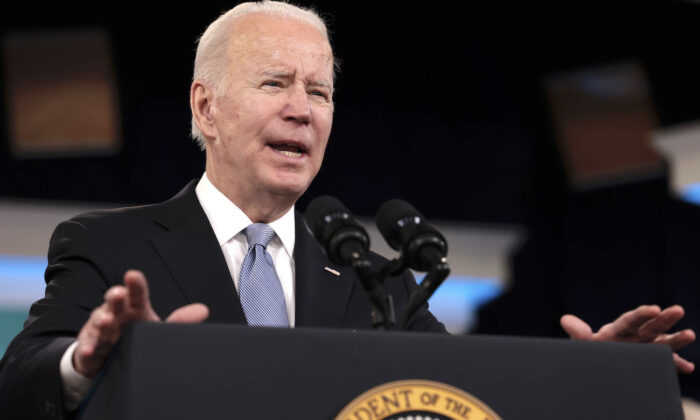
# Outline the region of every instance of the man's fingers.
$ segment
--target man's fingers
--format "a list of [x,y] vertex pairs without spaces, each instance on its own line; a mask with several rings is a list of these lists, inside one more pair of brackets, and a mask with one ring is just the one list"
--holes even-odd
[[566,314],[560,319],[560,323],[562,327],[566,332],[572,339],[585,340],[593,340],[593,334],[592,330],[589,325],[579,318],[570,314]]
[[638,330],[639,339],[642,341],[654,341],[658,336],[663,334],[676,324],[684,315],[684,311],[682,307],[677,305],[664,309],[660,314],[659,314],[642,325]]
[[78,346],[73,355],[73,364],[76,370],[83,375],[89,377],[94,377],[104,361],[107,355],[111,350],[118,339],[121,332],[121,324],[114,316],[108,304],[106,303],[94,309],[85,325],[82,328],[78,336]]
[[121,320],[125,315],[125,309],[127,289],[123,286],[120,285],[111,287],[104,295],[105,302],[108,308],[113,314],[116,319]]
[[104,304],[102,306],[96,309],[91,316],[89,322],[92,324],[95,338],[98,344],[110,341],[114,336],[119,334],[119,324],[112,313]]
[[[128,270],[124,276],[124,286],[119,285],[111,287],[105,294],[105,302],[91,313],[89,319],[81,329],[78,336],[78,345],[73,355],[73,365],[78,372],[87,377],[94,377],[102,366],[107,356],[118,340],[125,326],[135,321],[159,321],[159,317],[153,310],[149,299],[149,291],[145,276],[138,270]],[[174,315],[176,319],[181,319],[185,322],[198,322],[208,317],[208,310],[191,304],[195,307]]]
[[[622,315],[614,321],[601,327],[599,331],[593,334],[587,324],[573,315],[566,315],[561,318],[561,324],[572,339],[589,339],[600,341],[651,342],[670,346],[675,351],[695,341],[696,337],[694,330],[688,329],[671,334],[665,333],[684,316],[684,309],[677,304],[662,311],[660,307],[653,305],[643,305]],[[694,371],[696,365],[673,352],[674,364],[679,372],[688,374]]]
[[696,336],[693,330],[688,329],[671,334],[663,334],[657,337],[654,342],[658,344],[662,344],[670,346],[673,350],[677,350],[695,341]]
[[135,270],[128,270],[124,276],[124,282],[127,290],[125,306],[133,321],[139,320],[148,321],[159,321],[160,319],[155,313],[151,306],[148,285],[145,277],[142,272]]
[[118,334],[119,328],[119,324],[114,318],[113,314],[109,311],[106,304],[103,304],[92,312],[87,322],[81,331],[81,335],[88,339],[96,346],[102,343],[111,341],[113,336]]
[[178,308],[167,317],[166,322],[183,323],[196,323],[203,322],[209,315],[209,310],[206,305],[199,303],[195,303]]
[[602,340],[617,341],[624,341],[637,340],[640,327],[661,313],[661,309],[656,305],[643,305],[635,309],[624,313],[613,322],[602,327],[597,334],[598,338]]
[[149,291],[146,279],[142,272],[137,270],[128,270],[124,275],[124,283],[127,289],[127,301],[129,309],[134,310],[141,310],[150,304],[150,300]]
[[105,343],[99,344],[95,342],[84,344],[79,340],[73,355],[73,365],[76,371],[82,375],[89,378],[94,378],[104,363],[104,361],[113,347]]
[[673,354],[674,363],[676,367],[677,371],[685,374],[689,374],[693,372],[695,368],[694,363],[687,360],[683,358],[676,353]]

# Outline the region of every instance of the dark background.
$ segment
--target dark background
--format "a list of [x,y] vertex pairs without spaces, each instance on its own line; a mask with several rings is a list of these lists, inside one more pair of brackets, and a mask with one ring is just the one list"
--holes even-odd
[[[570,188],[551,126],[543,80],[552,73],[628,60],[641,63],[649,77],[651,95],[661,127],[700,119],[700,57],[697,53],[700,4],[680,1],[566,2],[525,1],[451,2],[430,2],[419,8],[392,2],[314,2],[330,23],[335,53],[343,62],[336,86],[336,119],[322,170],[299,205],[302,210],[309,199],[326,192],[337,196],[358,215],[372,215],[383,201],[396,197],[407,199],[431,219],[521,225],[527,230],[528,241],[512,258],[513,289],[483,309],[479,330],[484,333],[562,336],[557,320],[564,312],[576,313],[597,327],[641,303],[683,304],[688,314],[681,327],[697,328],[700,267],[696,253],[700,239],[700,212],[696,206],[671,198],[665,173],[642,181],[584,191]],[[204,0],[179,5],[168,2],[36,2],[3,0],[0,21],[3,35],[17,31],[104,28],[111,37],[119,92],[123,147],[115,156],[17,160],[9,151],[5,105],[0,113],[0,197],[119,203],[148,203],[166,199],[203,171],[204,156],[188,137],[190,120],[188,97],[196,39],[212,20],[236,3]],[[700,397],[699,374],[681,377],[684,393]],[[694,344],[682,354],[700,362],[700,349]]]

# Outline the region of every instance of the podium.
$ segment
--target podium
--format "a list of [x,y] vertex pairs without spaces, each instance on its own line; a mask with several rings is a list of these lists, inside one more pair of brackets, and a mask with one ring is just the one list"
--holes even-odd
[[[357,396],[381,384],[404,379],[424,379],[451,385],[473,395],[504,419],[573,420],[582,419],[683,419],[679,387],[670,349],[665,346],[490,336],[451,336],[443,334],[311,329],[272,329],[210,324],[193,325],[140,323],[129,330],[109,360],[78,415],[82,419],[332,419]],[[371,420],[381,418],[402,418],[373,416],[363,412],[350,419]],[[456,415],[452,418],[484,419]]]

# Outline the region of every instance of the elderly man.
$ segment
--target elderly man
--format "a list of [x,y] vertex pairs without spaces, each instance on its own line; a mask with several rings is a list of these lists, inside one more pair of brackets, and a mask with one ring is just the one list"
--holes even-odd
[[[54,418],[70,413],[77,407],[125,327],[135,321],[212,322],[258,325],[371,328],[370,302],[352,271],[332,264],[309,234],[300,215],[294,212],[294,203],[306,190],[321,166],[333,119],[334,59],[324,23],[316,14],[284,3],[265,2],[240,4],[212,23],[199,41],[191,93],[194,135],[206,149],[206,173],[169,201],[156,205],[81,215],[58,226],[50,242],[46,297],[34,304],[24,331],[13,341],[0,368],[0,411],[17,417]],[[416,283],[408,273],[387,280],[386,287],[401,306]],[[411,330],[445,331],[424,306],[408,323]]]
[[[0,411],[15,417],[59,418],[75,410],[125,327],[136,321],[215,322],[276,326],[319,326],[349,328],[371,328],[369,302],[353,272],[331,263],[309,234],[293,205],[313,180],[321,165],[333,118],[334,59],[324,23],[315,13],[280,2],[242,3],[212,23],[199,41],[190,98],[193,120],[193,134],[206,150],[206,174],[168,201],[155,205],[81,215],[58,226],[50,243],[46,296],[33,306],[24,331],[13,341],[0,367]],[[665,332],[683,315],[680,307],[664,310],[650,306],[631,311],[594,334],[584,322],[570,315],[561,321],[573,338],[590,339],[656,341],[679,347],[695,339],[691,330],[665,336]],[[409,273],[387,279],[385,286],[400,308],[417,284]],[[407,328],[417,331],[444,331],[444,327],[423,306],[410,321]],[[679,370],[692,371],[690,362],[677,358]]]

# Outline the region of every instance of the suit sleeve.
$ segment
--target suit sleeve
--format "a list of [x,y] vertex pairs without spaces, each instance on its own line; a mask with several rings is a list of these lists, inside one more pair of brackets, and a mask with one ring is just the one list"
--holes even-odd
[[61,357],[88,318],[92,310],[102,303],[104,294],[115,280],[110,270],[110,258],[104,244],[99,243],[82,223],[72,220],[60,224],[53,233],[49,246],[48,264],[45,274],[46,287],[45,296],[32,305],[23,329],[10,345],[0,363],[0,413],[12,419],[54,419],[71,418],[73,414],[64,410],[59,364]]

